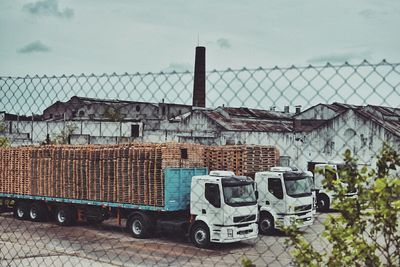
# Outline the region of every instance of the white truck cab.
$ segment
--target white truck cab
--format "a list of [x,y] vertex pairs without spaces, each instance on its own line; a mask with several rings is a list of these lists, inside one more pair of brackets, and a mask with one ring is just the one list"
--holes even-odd
[[235,176],[233,172],[217,171],[212,171],[210,175],[198,176],[194,176],[191,183],[190,210],[192,220],[189,233],[192,241],[197,247],[206,247],[210,242],[221,243],[230,243],[255,238],[258,236],[257,215],[258,213],[254,182],[251,178],[240,176]]
[[287,167],[274,167],[269,171],[255,173],[255,181],[257,185],[259,212],[259,232],[263,234],[271,233],[274,229],[278,228],[287,227],[294,224],[298,227],[305,227],[313,224],[313,198],[312,194],[309,174]]
[[[344,163],[331,162],[327,163],[316,164],[314,167],[314,188],[317,193],[317,209],[320,211],[327,211],[331,208],[331,204],[336,197],[336,193],[334,192],[332,187],[328,185],[324,185],[324,181],[326,177],[331,176],[332,179],[336,180],[340,180],[340,173],[343,168],[346,168]],[[352,197],[356,196],[357,192],[355,191],[349,191],[345,196]]]

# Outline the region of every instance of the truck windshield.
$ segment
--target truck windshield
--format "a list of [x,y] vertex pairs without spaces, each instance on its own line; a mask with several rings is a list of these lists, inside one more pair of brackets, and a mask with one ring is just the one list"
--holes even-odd
[[224,185],[223,187],[223,191],[225,203],[231,206],[239,206],[252,205],[256,204],[256,198],[254,190],[253,184],[245,184],[241,185]]
[[289,196],[294,197],[298,197],[311,196],[311,189],[309,179],[308,177],[285,177],[284,180],[286,191]]

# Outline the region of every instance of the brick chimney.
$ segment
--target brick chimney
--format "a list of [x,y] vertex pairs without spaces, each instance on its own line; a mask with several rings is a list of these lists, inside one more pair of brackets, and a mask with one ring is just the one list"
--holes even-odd
[[206,80],[205,65],[206,64],[205,59],[205,47],[199,46],[197,46],[196,49],[195,61],[194,78],[193,97],[193,101],[192,106],[195,107],[205,107],[206,105],[205,94],[205,84]]

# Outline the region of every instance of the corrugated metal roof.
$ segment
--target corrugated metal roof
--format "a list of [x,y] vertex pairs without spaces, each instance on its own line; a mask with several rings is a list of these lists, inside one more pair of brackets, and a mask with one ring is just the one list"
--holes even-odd
[[290,120],[272,120],[260,119],[259,117],[249,116],[243,116],[243,111],[237,110],[232,109],[234,108],[229,108],[229,117],[224,116],[222,109],[209,110],[203,112],[211,119],[226,130],[231,131],[244,131],[267,132],[289,132],[293,131],[293,122]]
[[258,109],[254,109],[242,107],[241,108],[225,107],[221,107],[219,108],[226,112],[230,115],[240,117],[254,118],[267,119],[284,119],[291,120],[294,114],[281,112],[264,110]]
[[[400,137],[400,109],[386,107],[380,106],[373,106],[369,105],[369,106],[359,108],[354,110],[359,114],[365,118],[373,121],[387,130],[398,137]],[[384,119],[388,117],[391,117],[391,119]]]

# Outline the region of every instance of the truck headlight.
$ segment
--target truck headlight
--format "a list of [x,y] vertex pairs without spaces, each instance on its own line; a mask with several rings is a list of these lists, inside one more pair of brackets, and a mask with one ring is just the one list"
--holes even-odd
[[228,229],[227,232],[228,237],[233,237],[233,229]]

